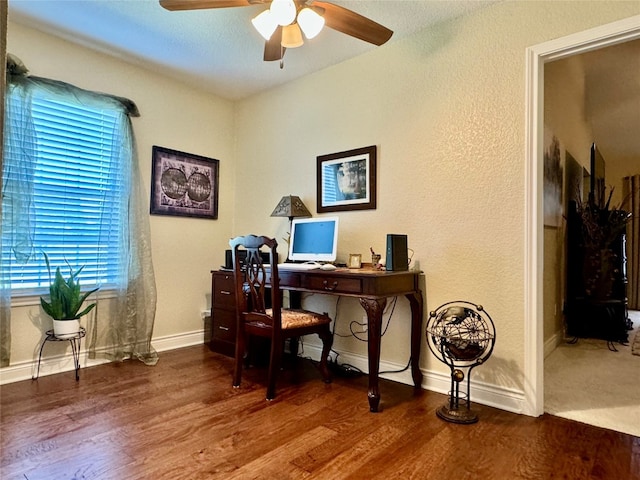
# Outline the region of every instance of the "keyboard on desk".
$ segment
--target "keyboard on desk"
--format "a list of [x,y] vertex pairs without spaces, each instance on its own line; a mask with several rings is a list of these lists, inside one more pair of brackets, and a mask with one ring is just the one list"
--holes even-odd
[[318,269],[322,266],[320,263],[312,262],[307,262],[303,263],[278,263],[278,270],[291,270],[302,271]]

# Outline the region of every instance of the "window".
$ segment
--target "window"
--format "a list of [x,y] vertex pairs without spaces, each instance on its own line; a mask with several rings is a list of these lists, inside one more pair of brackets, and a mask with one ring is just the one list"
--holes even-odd
[[[0,366],[10,365],[12,308],[31,305],[36,297],[45,293],[49,280],[43,252],[49,256],[53,267],[65,267],[65,260],[75,269],[85,267],[79,276],[83,291],[99,285],[101,293],[97,301],[105,300],[106,308],[94,309],[87,319],[87,349],[90,356],[120,360],[136,358],[151,366],[159,359],[151,344],[156,308],[156,291],[151,252],[148,207],[144,199],[131,119],[140,115],[135,103],[125,98],[82,89],[62,81],[27,75],[27,69],[17,57],[7,53],[7,81],[2,172],[2,195],[0,279]],[[24,321],[26,312],[20,312],[19,321]]]
[[[2,263],[11,262],[10,279],[12,295],[39,294],[50,282],[43,252],[48,254],[53,272],[58,265],[65,274],[65,261],[75,269],[84,266],[79,278],[84,289],[93,285],[112,286],[118,285],[121,268],[120,253],[127,215],[127,194],[130,170],[121,149],[123,144],[122,117],[126,114],[120,109],[65,101],[62,96],[50,94],[46,89],[38,89],[30,96],[31,130],[30,141],[21,141],[20,148],[8,149],[7,155],[18,155],[32,158],[30,191],[32,200],[29,210],[33,227],[29,232],[31,257],[24,263],[17,261],[12,251],[13,242],[3,240]],[[7,112],[19,112],[25,106],[17,88],[9,91],[9,102],[16,108],[8,107]],[[5,188],[25,188],[17,182],[10,183]],[[13,191],[14,196],[24,193]]]

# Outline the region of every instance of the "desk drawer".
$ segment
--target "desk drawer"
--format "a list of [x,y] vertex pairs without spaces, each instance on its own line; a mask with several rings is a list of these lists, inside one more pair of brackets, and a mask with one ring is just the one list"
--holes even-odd
[[213,297],[213,304],[215,308],[229,308],[235,311],[235,304],[234,281],[232,274],[215,274],[213,277],[213,285],[212,289]]
[[217,309],[213,311],[213,330],[212,334],[214,339],[230,342],[235,342],[236,336],[236,319],[235,312],[224,310],[219,310]]
[[320,275],[316,276],[302,277],[302,286],[309,289],[323,291],[341,293],[350,293],[357,294],[362,291],[362,283],[361,279],[357,278],[334,277],[329,275]]
[[296,288],[300,287],[301,283],[300,276],[301,278],[300,272],[282,271],[281,269],[278,273],[279,277],[279,283],[281,288],[289,287],[292,288]]

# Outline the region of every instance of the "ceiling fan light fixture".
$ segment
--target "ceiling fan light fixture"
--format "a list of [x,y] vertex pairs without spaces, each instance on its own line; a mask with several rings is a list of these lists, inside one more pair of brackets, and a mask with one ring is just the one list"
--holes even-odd
[[274,16],[270,10],[265,10],[250,21],[263,38],[268,41],[271,37],[277,28],[278,24]]
[[283,27],[282,32],[282,38],[281,45],[286,48],[294,48],[302,46],[304,42],[303,43],[302,33],[297,23],[292,24]]
[[297,9],[295,4],[293,0],[273,0],[270,7],[270,11],[276,20],[279,25],[284,26],[290,25],[294,21],[296,17]]
[[311,39],[317,36],[323,28],[325,24],[325,19],[311,8],[305,7],[298,13],[297,22],[304,33],[307,39]]

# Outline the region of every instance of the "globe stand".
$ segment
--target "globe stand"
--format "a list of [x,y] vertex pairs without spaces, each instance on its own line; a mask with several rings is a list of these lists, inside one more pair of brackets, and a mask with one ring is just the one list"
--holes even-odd
[[447,421],[455,423],[466,424],[476,423],[478,420],[478,416],[475,412],[471,410],[471,403],[469,400],[469,393],[470,387],[469,382],[470,376],[467,377],[467,393],[460,393],[460,386],[465,376],[462,370],[458,369],[452,369],[451,378],[451,389],[449,392],[449,400],[448,404],[442,405],[436,412],[437,416]]
[[[430,314],[426,330],[427,342],[433,354],[451,369],[451,383],[448,403],[438,408],[436,412],[437,416],[446,421],[462,424],[471,424],[478,422],[478,415],[471,410],[470,389],[470,378],[472,369],[486,361],[491,354],[495,343],[495,328],[490,316],[486,313],[481,305],[476,305],[469,302],[459,301],[444,304]],[[466,393],[461,391],[460,387],[465,378],[465,372],[461,369],[467,369]]]

